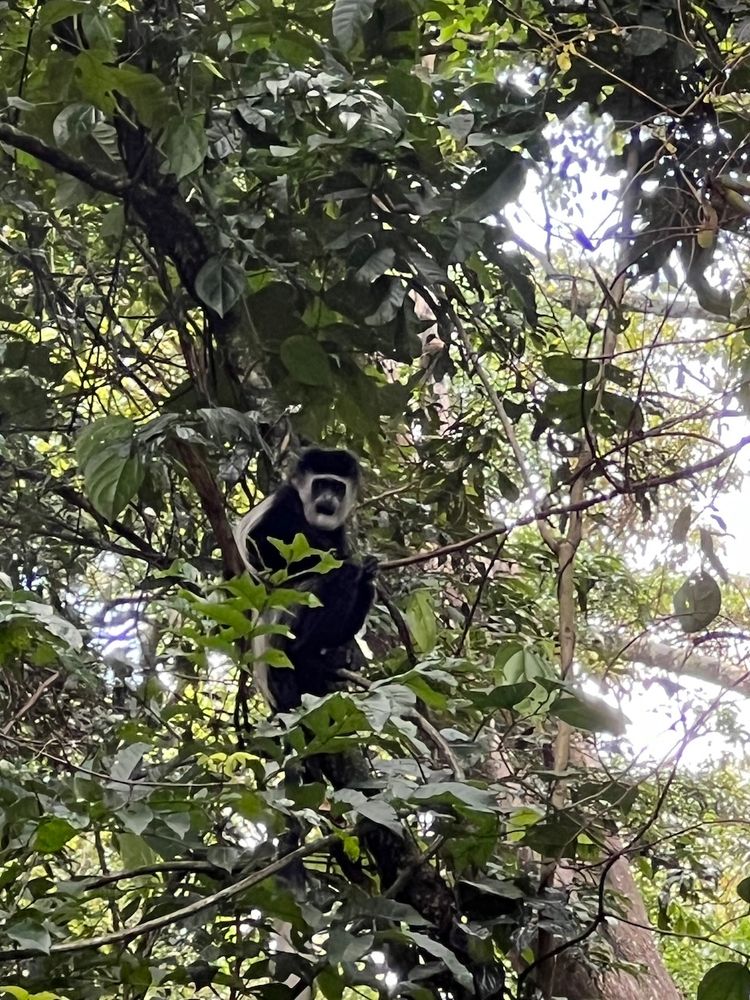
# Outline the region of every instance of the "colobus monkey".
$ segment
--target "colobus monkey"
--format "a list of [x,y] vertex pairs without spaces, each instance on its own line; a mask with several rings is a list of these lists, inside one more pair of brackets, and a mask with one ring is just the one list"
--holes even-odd
[[[235,539],[241,553],[251,571],[284,569],[287,563],[269,539],[276,538],[288,544],[301,532],[313,549],[330,550],[344,565],[325,574],[305,573],[317,561],[313,558],[293,564],[294,588],[314,593],[322,607],[302,607],[274,614],[274,621],[287,623],[294,637],[259,636],[254,643],[256,685],[274,710],[284,712],[299,705],[303,693],[321,696],[332,691],[337,671],[349,662],[354,638],[364,624],[375,595],[376,560],[368,558],[361,565],[352,561],[345,525],[357,501],[361,479],[358,459],[347,450],[311,448],[302,453],[288,482],[248,513],[235,527]],[[260,659],[271,645],[284,651],[295,669],[269,667]]]

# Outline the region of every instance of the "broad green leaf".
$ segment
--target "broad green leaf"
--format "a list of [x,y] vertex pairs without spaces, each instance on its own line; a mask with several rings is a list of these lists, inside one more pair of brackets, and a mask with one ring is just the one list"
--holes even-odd
[[160,144],[162,150],[168,161],[170,171],[180,180],[197,170],[204,161],[208,147],[208,142],[201,118],[194,116],[189,118],[173,119],[166,125]]
[[424,590],[418,590],[410,596],[405,613],[405,617],[414,641],[420,652],[429,653],[434,647],[437,640],[437,624],[430,591]]
[[294,379],[304,385],[319,386],[330,386],[332,379],[332,372],[329,358],[322,346],[310,336],[296,335],[286,339],[282,344],[280,350],[280,357],[285,366]]
[[526,175],[527,165],[520,155],[503,149],[491,155],[467,180],[457,199],[456,213],[460,218],[479,221],[487,218],[498,212],[521,191]]
[[387,279],[387,289],[384,296],[376,310],[365,318],[365,323],[369,326],[380,326],[391,322],[398,314],[402,306],[406,293],[406,287],[400,279],[395,277]]
[[316,976],[315,983],[322,993],[326,1000],[342,1000],[346,985],[346,979],[344,973],[336,967],[326,964]]
[[131,65],[114,66],[109,64],[101,53],[85,50],[76,55],[73,70],[78,87],[83,95],[95,106],[110,114],[116,111],[120,97],[124,95],[132,104],[139,120],[149,127],[170,117],[171,107],[164,84],[157,76],[142,71]]
[[497,478],[498,487],[503,497],[511,502],[516,502],[520,497],[520,491],[514,482],[504,473],[498,470],[495,474]]
[[102,418],[87,426],[80,432],[76,444],[76,450],[78,465],[83,469],[91,458],[95,457],[101,450],[122,442],[129,442],[133,437],[135,428],[132,420],[118,416]]
[[361,35],[363,26],[371,17],[375,4],[375,0],[335,0],[332,13],[332,25],[334,37],[341,48],[347,53],[352,48]]
[[395,251],[389,247],[385,247],[372,254],[358,270],[356,274],[357,279],[366,283],[371,283],[381,276],[393,265],[395,258]]
[[84,103],[74,103],[63,109],[53,121],[53,135],[57,144],[63,146],[92,134],[95,124],[102,119],[102,113],[90,104]]
[[130,832],[139,836],[144,831],[154,817],[154,813],[144,801],[133,801],[123,810],[119,814],[123,826]]
[[469,995],[474,995],[474,986],[472,977],[468,970],[458,960],[448,948],[426,936],[413,931],[410,936],[417,946],[446,965],[459,984],[469,991]]
[[618,736],[625,731],[626,720],[620,711],[608,705],[602,700],[578,694],[565,694],[556,700],[550,708],[550,714],[562,720],[575,728],[595,732],[608,732]]
[[438,783],[431,783],[418,788],[409,796],[412,801],[421,803],[432,802],[437,804],[441,802],[455,806],[462,806],[472,811],[497,813],[497,801],[490,792],[466,783],[454,781],[447,781]]
[[595,390],[570,388],[565,390],[555,390],[548,393],[544,405],[545,414],[566,433],[576,433],[587,421],[602,421],[608,417],[614,426],[605,423],[604,431],[636,431],[642,429],[644,420],[642,409],[637,401],[613,392],[605,391],[601,398],[601,412],[591,410],[598,402],[598,395]]
[[715,966],[707,972],[699,984],[697,992],[697,1000],[747,1000],[750,995],[750,970],[743,964],[736,962],[724,962]]
[[508,710],[524,701],[534,689],[535,684],[531,681],[497,686],[487,693],[483,692],[470,695],[472,702],[483,711]]
[[146,752],[151,749],[151,744],[142,742],[137,742],[122,747],[117,753],[110,769],[110,777],[116,781],[129,781],[134,770]]
[[549,377],[559,383],[570,386],[576,386],[588,381],[596,375],[599,369],[598,363],[587,359],[576,358],[569,355],[560,353],[547,355],[542,358],[542,366]]
[[683,631],[690,633],[706,628],[720,612],[722,603],[721,591],[715,580],[708,573],[703,572],[694,574],[686,580],[673,596],[675,614]]
[[203,303],[211,308],[221,317],[225,316],[236,303],[244,291],[246,283],[246,274],[243,268],[231,258],[212,256],[203,265],[197,275],[195,285],[196,293]]
[[51,935],[42,924],[29,919],[25,919],[16,923],[7,925],[4,929],[7,936],[18,943],[20,947],[34,949],[49,955],[51,943]]
[[739,897],[744,901],[750,904],[750,877],[746,877],[739,882],[736,890]]
[[152,864],[159,860],[157,855],[141,837],[133,833],[121,832],[116,836],[117,847],[125,869],[130,869]]
[[231,873],[234,867],[237,863],[241,852],[236,848],[220,845],[213,845],[207,850],[206,860],[217,867]]
[[82,13],[88,9],[89,5],[81,0],[47,0],[40,9],[38,15],[38,22],[40,27],[46,27],[54,24],[66,18]]
[[360,815],[370,820],[378,825],[386,827],[398,836],[402,838],[404,832],[401,822],[393,806],[386,802],[378,799],[370,799],[359,805],[357,810]]
[[252,623],[244,613],[236,607],[232,606],[229,602],[203,601],[195,601],[193,605],[195,610],[217,623],[225,625],[236,630],[239,635],[243,635],[252,628]]
[[354,935],[340,927],[336,927],[331,930],[327,947],[327,959],[334,964],[339,964],[343,962],[356,962],[368,954],[372,949],[374,938],[373,934]]
[[22,371],[0,375],[0,433],[10,428],[17,429],[32,428],[44,423],[50,408],[50,397],[48,391],[26,372]]
[[33,841],[34,848],[42,853],[53,854],[57,852],[75,836],[77,832],[68,821],[60,817],[53,817],[40,824],[35,833]]
[[78,463],[84,476],[86,493],[93,506],[108,520],[113,520],[135,496],[144,478],[144,469],[140,457],[133,451],[135,428],[133,422],[121,417],[108,417],[97,421],[82,431],[78,438],[76,447]]
[[705,528],[700,528],[700,540],[701,548],[708,561],[723,581],[728,583],[729,575],[717,553],[714,545],[712,533]]

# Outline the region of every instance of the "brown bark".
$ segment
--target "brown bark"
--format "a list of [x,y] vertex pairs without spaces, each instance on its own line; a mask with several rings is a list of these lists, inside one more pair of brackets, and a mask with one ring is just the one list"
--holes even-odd
[[[628,863],[624,857],[619,857],[609,871],[606,881],[608,890],[618,893],[621,898],[622,914],[628,923],[609,916],[603,928],[596,932],[604,936],[614,952],[615,960],[640,967],[642,971],[638,976],[622,971],[597,972],[583,962],[581,952],[576,948],[564,952],[558,957],[554,987],[556,996],[572,1000],[683,1000],[683,996],[673,982],[656,947],[655,933],[652,929],[644,904]],[[610,850],[615,854],[623,845],[614,838],[607,843]]]

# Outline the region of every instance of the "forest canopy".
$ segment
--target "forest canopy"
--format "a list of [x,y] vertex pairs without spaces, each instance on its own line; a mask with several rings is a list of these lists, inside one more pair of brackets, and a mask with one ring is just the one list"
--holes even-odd
[[[0,932],[0,994],[23,1000],[354,997],[478,1000],[730,1000],[750,997],[750,784],[747,779],[750,616],[747,600],[750,319],[746,281],[750,208],[750,14],[740,0],[490,0],[154,1],[17,0],[0,5]],[[299,601],[294,564],[311,555],[304,541],[282,550],[288,569],[258,579],[248,574],[232,526],[279,487],[305,445],[352,449],[361,460],[365,483],[351,532],[357,559],[378,558],[377,596],[361,644],[364,668],[292,712],[270,715],[254,681],[254,642],[263,613]]]

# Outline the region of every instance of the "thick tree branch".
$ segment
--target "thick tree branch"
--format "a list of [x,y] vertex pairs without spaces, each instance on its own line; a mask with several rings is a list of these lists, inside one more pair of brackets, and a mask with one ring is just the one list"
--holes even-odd
[[27,153],[40,161],[61,172],[74,177],[98,191],[112,195],[119,198],[123,197],[131,186],[131,182],[126,177],[108,173],[89,166],[88,164],[55,147],[50,147],[39,139],[6,123],[0,123],[0,142]]
[[625,660],[648,668],[662,670],[677,676],[689,676],[701,681],[731,690],[745,697],[750,697],[750,672],[747,667],[731,661],[719,654],[707,654],[700,651],[693,644],[680,647],[646,636],[642,636],[631,642],[615,646],[610,643],[603,646],[602,653],[608,660]]

